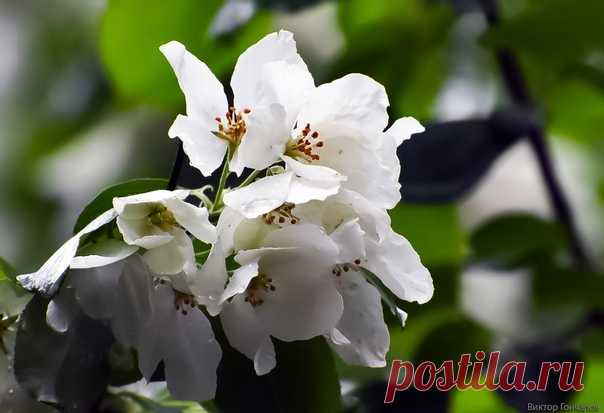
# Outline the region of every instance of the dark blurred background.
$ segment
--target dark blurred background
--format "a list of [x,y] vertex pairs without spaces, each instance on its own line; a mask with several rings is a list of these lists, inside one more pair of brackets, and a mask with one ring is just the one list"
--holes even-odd
[[[604,259],[604,4],[601,0],[500,0],[498,24],[490,25],[484,13],[492,10],[493,2],[465,0],[343,0],[339,1],[213,0],[47,0],[0,0],[0,255],[21,273],[35,270],[69,235],[81,208],[106,185],[136,177],[168,177],[177,143],[168,139],[167,130],[176,113],[184,112],[184,101],[171,70],[157,49],[159,45],[173,39],[181,41],[227,83],[238,54],[265,34],[281,28],[293,31],[300,52],[320,85],[352,71],[367,74],[383,84],[389,95],[391,120],[410,114],[429,125],[425,142],[402,147],[403,159],[403,202],[391,212],[395,229],[410,239],[435,277],[435,299],[423,306],[408,306],[410,317],[404,330],[391,321],[391,358],[419,360],[457,359],[462,352],[499,349],[518,359],[580,359],[586,361],[585,390],[579,394],[499,394],[487,392],[407,393],[392,411],[506,412],[522,408],[533,397],[604,406],[604,360],[601,312],[604,293],[601,270]],[[337,362],[346,404],[357,411],[382,411],[384,369],[353,368]],[[569,227],[551,201],[552,187],[547,182],[533,142],[524,135],[535,127],[545,132],[545,153],[577,228]],[[42,410],[16,388],[0,353],[0,403],[15,412]],[[502,75],[501,51],[511,52],[533,102],[515,102]],[[495,112],[512,110],[519,116],[506,117],[512,131],[496,122],[484,127]],[[201,186],[200,177],[186,169],[182,183]],[[578,242],[587,259],[578,261],[572,252]],[[454,189],[439,188],[443,181],[451,181]]]

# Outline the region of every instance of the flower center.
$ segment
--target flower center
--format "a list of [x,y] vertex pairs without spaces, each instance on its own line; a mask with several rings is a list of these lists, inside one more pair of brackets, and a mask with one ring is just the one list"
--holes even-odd
[[188,314],[187,310],[187,306],[194,308],[197,304],[193,296],[187,294],[176,290],[174,290],[174,298],[175,310],[180,311],[184,316]]
[[261,296],[262,292],[267,293],[271,291],[275,291],[276,287],[272,283],[273,280],[263,273],[259,273],[256,277],[252,278],[246,290],[246,294],[245,301],[250,303],[254,307],[263,304],[264,300]]
[[170,211],[163,205],[158,203],[153,205],[151,212],[147,217],[149,224],[157,227],[167,232],[168,231],[177,224],[177,223],[171,211]]
[[263,215],[263,219],[266,224],[283,224],[287,221],[292,224],[297,224],[301,220],[293,214],[292,211],[296,204],[286,202],[277,208]]
[[216,117],[215,120],[218,126],[218,130],[211,132],[217,137],[226,141],[231,147],[236,148],[240,143],[246,131],[246,126],[244,118],[244,115],[248,115],[252,110],[248,108],[244,108],[243,111],[238,111],[233,107],[229,107],[224,119],[220,117]]
[[320,160],[320,154],[319,156],[320,149],[324,147],[325,142],[319,139],[319,131],[312,131],[309,124],[307,123],[300,135],[296,138],[290,140],[287,144],[285,154],[294,158],[303,160],[309,163],[316,160]]

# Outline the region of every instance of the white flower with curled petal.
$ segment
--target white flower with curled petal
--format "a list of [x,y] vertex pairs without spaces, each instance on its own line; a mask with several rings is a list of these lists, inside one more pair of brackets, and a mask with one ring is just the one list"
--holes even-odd
[[176,41],[172,41],[160,47],[175,73],[185,97],[187,114],[178,116],[169,131],[170,138],[180,137],[192,165],[208,176],[221,165],[228,148],[231,148],[230,170],[240,174],[244,167],[263,169],[275,162],[283,151],[284,140],[293,126],[300,107],[314,88],[314,81],[305,64],[297,52],[293,35],[285,30],[268,35],[246,50],[238,59],[231,80],[231,87],[234,93],[234,106],[229,108],[223,87],[207,66]]
[[366,75],[350,74],[314,89],[298,113],[294,127],[284,141],[281,159],[285,162],[286,168],[284,174],[265,177],[244,188],[227,193],[224,200],[226,204],[236,209],[249,218],[268,212],[284,202],[301,203],[314,199],[322,200],[336,193],[340,186],[357,192],[374,202],[377,206],[388,209],[394,207],[400,199],[400,186],[398,182],[400,171],[400,164],[396,154],[396,147],[413,134],[425,130],[414,118],[401,118],[384,132],[388,122],[388,99],[384,87]]
[[146,249],[142,257],[154,273],[165,275],[177,274],[196,265],[192,242],[186,231],[190,232],[193,236],[204,242],[213,243],[216,239],[216,228],[209,222],[207,209],[203,207],[197,207],[184,201],[191,191],[186,190],[178,190],[172,191],[159,190],[125,197],[115,197],[112,203],[117,214],[117,226],[123,237],[124,243]]
[[[224,267],[218,272],[209,270],[214,264],[203,268],[193,281],[192,292],[204,291],[209,283],[214,286],[212,305],[207,306],[215,313],[219,313],[225,334],[232,346],[253,360],[257,375],[266,374],[276,366],[276,359],[271,336],[284,341],[303,340],[329,333],[342,317],[342,298],[336,287],[336,280],[331,274],[338,252],[337,246],[318,226],[308,225],[292,225],[281,228],[276,227],[261,238],[255,248],[239,251],[234,258],[240,266],[229,278]],[[221,247],[208,256],[208,263],[215,255],[223,267],[228,248]],[[233,240],[233,233],[228,233],[224,239],[225,246]],[[241,225],[241,219],[232,214],[237,226]],[[204,298],[196,296],[201,303]]]
[[167,385],[170,392],[176,399],[203,401],[213,398],[216,390],[216,372],[222,353],[207,318],[195,305],[194,299],[185,291],[178,291],[174,283],[158,283],[156,275],[152,274],[140,258],[136,255],[122,261],[98,268],[69,271],[66,282],[49,304],[46,317],[49,325],[58,332],[64,332],[68,330],[72,321],[82,312],[95,319],[108,321],[116,338],[122,345],[136,349],[139,369],[145,378],[150,381],[160,362],[163,361]]

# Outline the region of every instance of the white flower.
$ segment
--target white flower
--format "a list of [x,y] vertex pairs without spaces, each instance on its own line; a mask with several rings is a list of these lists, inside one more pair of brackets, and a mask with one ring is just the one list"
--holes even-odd
[[[214,258],[213,265],[220,267],[221,271],[201,271],[195,280],[201,287],[213,279],[213,313],[219,312],[227,335],[232,345],[254,360],[257,373],[267,372],[274,364],[272,348],[266,336],[291,339],[308,328],[313,310],[319,306],[326,306],[320,312],[334,317],[323,328],[336,321],[329,330],[311,329],[312,334],[324,334],[343,359],[350,363],[373,367],[383,367],[389,346],[389,333],[383,319],[380,292],[366,280],[363,267],[373,272],[387,288],[403,300],[424,303],[431,298],[433,291],[432,279],[416,253],[406,239],[392,230],[388,214],[354,191],[341,189],[339,193],[321,201],[311,201],[301,205],[285,204],[259,218],[247,219],[228,208],[224,211],[229,217],[219,227],[219,238],[225,247],[213,251],[208,260]],[[300,323],[294,323],[286,336],[274,334],[281,320],[292,320],[290,303],[295,301],[290,296],[283,306],[263,305],[278,296],[269,290],[275,279],[282,281],[276,291],[284,284],[296,294],[304,294],[307,308],[299,312],[310,316]],[[269,271],[264,270],[244,269],[245,265],[256,265],[257,250],[265,254],[290,255]],[[307,293],[296,285],[304,278],[310,284],[317,273],[323,274],[321,279],[326,289],[313,299],[306,297]],[[224,263],[224,257],[237,250],[236,260],[242,265],[229,280]],[[322,294],[333,293],[334,287],[344,306],[340,318],[335,318],[334,299],[321,301]],[[292,242],[320,246],[321,253],[290,248]],[[249,294],[250,284],[254,287],[260,286],[258,297]],[[399,315],[403,320],[407,315],[399,309]],[[222,287],[228,279],[227,289],[220,293]],[[229,303],[224,303],[237,292]],[[250,283],[251,276],[255,280],[255,284]],[[193,292],[203,291],[192,287]],[[258,274],[269,274],[262,278]]]
[[138,255],[123,261],[99,268],[70,271],[66,282],[49,305],[47,312],[47,323],[59,332],[66,331],[80,310],[93,318],[109,321],[115,337],[121,344],[137,349],[139,369],[146,379],[150,380],[160,362],[164,362],[166,383],[172,396],[178,399],[204,401],[213,398],[216,387],[216,370],[221,358],[221,350],[215,339],[209,322],[200,310],[196,308],[194,300],[188,293],[175,290],[173,284],[154,282],[153,277]]
[[[229,279],[223,266],[226,247],[215,247],[206,264],[192,281],[191,290],[197,294],[206,292],[209,284],[214,288],[208,310],[215,313],[219,312],[224,331],[231,345],[253,360],[257,374],[266,374],[275,366],[276,362],[271,336],[284,341],[303,340],[327,333],[333,329],[342,316],[343,307],[341,295],[337,291],[335,277],[331,274],[338,252],[336,244],[317,226],[304,224],[277,228],[267,234],[256,248],[239,251],[234,259],[240,266]],[[225,238],[225,244],[231,242]]]
[[286,202],[298,204],[314,199],[322,200],[336,193],[341,186],[358,192],[378,206],[384,208],[393,208],[400,199],[400,187],[398,180],[400,173],[400,165],[396,152],[397,146],[414,133],[423,132],[423,128],[415,119],[407,117],[398,120],[384,133],[388,120],[387,109],[388,99],[383,86],[366,76],[358,74],[350,74],[313,90],[299,112],[295,122],[295,128],[283,137],[280,157],[286,164],[285,173],[263,178],[244,188],[225,194],[224,202],[249,218],[265,213]]
[[306,98],[306,94],[314,88],[314,82],[305,64],[297,52],[293,35],[285,30],[268,35],[246,50],[238,59],[231,80],[231,87],[234,93],[234,107],[228,107],[227,100],[223,87],[207,66],[186,50],[182,44],[172,41],[160,47],[175,72],[180,86],[185,96],[187,115],[178,115],[169,131],[169,136],[180,138],[192,165],[208,176],[219,167],[229,146],[232,152],[229,168],[239,175],[245,167],[262,170],[278,159],[284,137],[292,127],[300,107]]
[[117,215],[117,226],[123,237],[125,243],[146,249],[143,258],[154,273],[165,275],[177,274],[195,265],[195,260],[192,242],[186,232],[188,231],[199,240],[210,243],[216,242],[216,228],[209,222],[207,209],[200,207],[196,207],[184,201],[191,191],[185,190],[168,191],[164,189],[146,193],[113,199],[113,204]]

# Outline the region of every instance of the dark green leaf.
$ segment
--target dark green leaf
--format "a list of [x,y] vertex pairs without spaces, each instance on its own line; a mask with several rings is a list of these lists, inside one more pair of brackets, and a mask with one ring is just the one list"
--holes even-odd
[[524,265],[535,259],[545,255],[551,255],[565,245],[565,237],[558,224],[527,214],[517,213],[497,217],[485,223],[472,234],[470,243],[472,248],[473,259],[505,267]]
[[63,334],[57,333],[46,324],[46,313],[47,301],[39,296],[34,296],[22,314],[18,326],[15,348],[14,372],[19,384],[37,400],[59,406],[63,412],[88,413],[104,392],[109,381],[109,368],[107,362],[107,352],[113,340],[110,329],[103,324],[81,315],[74,319],[68,331]]
[[490,337],[487,331],[475,323],[466,319],[460,318],[456,320],[448,321],[436,327],[426,335],[418,346],[418,350],[414,357],[415,361],[433,361],[438,365],[447,360],[459,360],[461,354],[468,353],[472,354],[479,350],[487,351],[490,347]]
[[225,413],[237,413],[250,410],[271,413],[323,412],[328,413],[341,411],[340,387],[331,350],[323,338],[318,337],[308,341],[300,341],[287,343],[274,340],[277,360],[277,368],[262,377],[255,374],[252,361],[230,346],[217,320],[213,320],[214,329],[223,351],[223,357],[218,369],[218,385],[215,402],[219,411]]
[[604,273],[577,270],[553,265],[548,265],[544,264],[534,268],[533,287],[535,304],[540,307],[581,306],[579,307],[602,307],[602,293],[604,290]]
[[77,219],[74,229],[74,233],[77,233],[98,216],[112,207],[112,202],[114,197],[121,197],[166,188],[168,180],[159,178],[140,178],[113,185],[103,190],[86,206]]

